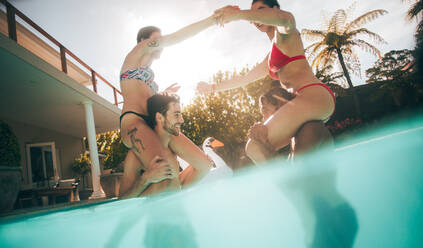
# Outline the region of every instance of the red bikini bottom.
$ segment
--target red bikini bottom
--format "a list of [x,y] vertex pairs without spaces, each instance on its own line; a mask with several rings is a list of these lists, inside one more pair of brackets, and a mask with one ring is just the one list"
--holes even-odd
[[320,83],[312,83],[304,86],[297,90],[296,93],[298,93],[304,89],[308,87],[317,85],[318,86],[324,87],[331,95],[333,99],[335,106],[333,112],[331,114],[324,122],[328,121],[333,114],[334,114],[336,106],[336,98],[333,92],[326,84]]

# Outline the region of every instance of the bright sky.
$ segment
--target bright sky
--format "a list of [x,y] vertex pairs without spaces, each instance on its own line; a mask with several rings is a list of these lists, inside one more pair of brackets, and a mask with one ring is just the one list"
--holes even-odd
[[[239,5],[241,9],[249,8],[252,0],[158,0],[154,1],[140,0],[71,0],[8,0],[16,7],[109,81],[119,88],[119,72],[125,56],[136,45],[136,35],[140,27],[154,25],[162,29],[162,34],[169,34],[185,26],[211,15],[215,9],[228,5]],[[239,70],[247,65],[251,67],[266,56],[270,43],[266,35],[244,20],[226,25],[225,29],[215,26],[186,41],[165,49],[160,60],[151,65],[161,90],[175,82],[183,86],[179,93],[186,104],[193,96],[196,83],[200,81],[211,81],[212,75],[220,70],[227,71]],[[416,26],[415,22],[408,23],[405,19],[405,14],[410,5],[407,1],[395,0],[358,0],[353,17],[357,17],[368,11],[376,9],[386,9],[389,13],[369,23],[365,27],[383,37],[389,43],[385,45],[377,45],[383,54],[391,50],[410,49],[414,47],[413,35]],[[324,13],[331,13],[341,8],[346,9],[356,1],[349,0],[326,0],[322,1],[304,0],[287,1],[279,0],[282,9],[292,12],[296,19],[298,29],[320,29]],[[369,54],[359,52],[359,57],[362,63],[362,78],[353,77],[353,83],[357,85],[365,82],[364,70],[372,66],[376,59]],[[108,99],[113,99],[110,93]]]

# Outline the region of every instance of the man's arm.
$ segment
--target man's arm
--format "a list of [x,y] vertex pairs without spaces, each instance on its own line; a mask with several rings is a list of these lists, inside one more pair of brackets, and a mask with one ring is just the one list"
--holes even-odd
[[177,136],[172,136],[171,140],[169,144],[170,149],[178,156],[180,157],[191,165],[192,165],[196,172],[196,180],[197,180],[205,176],[210,170],[213,164],[213,161],[199,148],[190,140],[184,135],[181,133]]

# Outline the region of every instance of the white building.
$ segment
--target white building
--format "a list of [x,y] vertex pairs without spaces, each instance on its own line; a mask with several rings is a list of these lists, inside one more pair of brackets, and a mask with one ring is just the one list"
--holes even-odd
[[[22,158],[21,163],[24,189],[43,187],[43,180],[51,182],[60,179],[74,178],[70,165],[74,159],[86,149],[90,151],[92,163],[92,184],[94,192],[92,197],[96,198],[104,195],[99,183],[99,162],[95,139],[96,133],[119,129],[119,116],[121,111],[118,107],[118,101],[122,101],[119,90],[115,88],[93,70],[46,33],[30,20],[8,3],[1,1],[0,7],[0,119],[10,125],[20,142]],[[112,93],[113,103],[96,93],[97,85],[108,87]],[[83,137],[87,137],[90,143],[89,147],[85,148],[82,141]]]

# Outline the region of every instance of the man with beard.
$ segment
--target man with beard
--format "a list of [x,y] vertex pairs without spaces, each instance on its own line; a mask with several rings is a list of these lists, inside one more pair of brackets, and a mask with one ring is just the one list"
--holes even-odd
[[[144,196],[181,189],[181,183],[178,177],[179,173],[179,164],[175,152],[171,150],[169,143],[172,137],[180,135],[181,129],[181,125],[184,121],[182,116],[179,98],[175,95],[169,95],[155,94],[147,100],[148,117],[143,117],[158,136],[161,144],[165,152],[164,155],[169,158],[166,160],[161,157],[157,156],[152,160],[150,166],[146,166],[141,163],[136,156],[127,156],[124,162],[124,175],[121,181],[120,194],[123,198],[130,197]],[[208,172],[200,173],[202,171],[196,169],[195,163],[193,166],[194,170],[193,181],[200,179]],[[213,165],[212,159],[209,166]],[[144,168],[150,168],[147,170]]]

